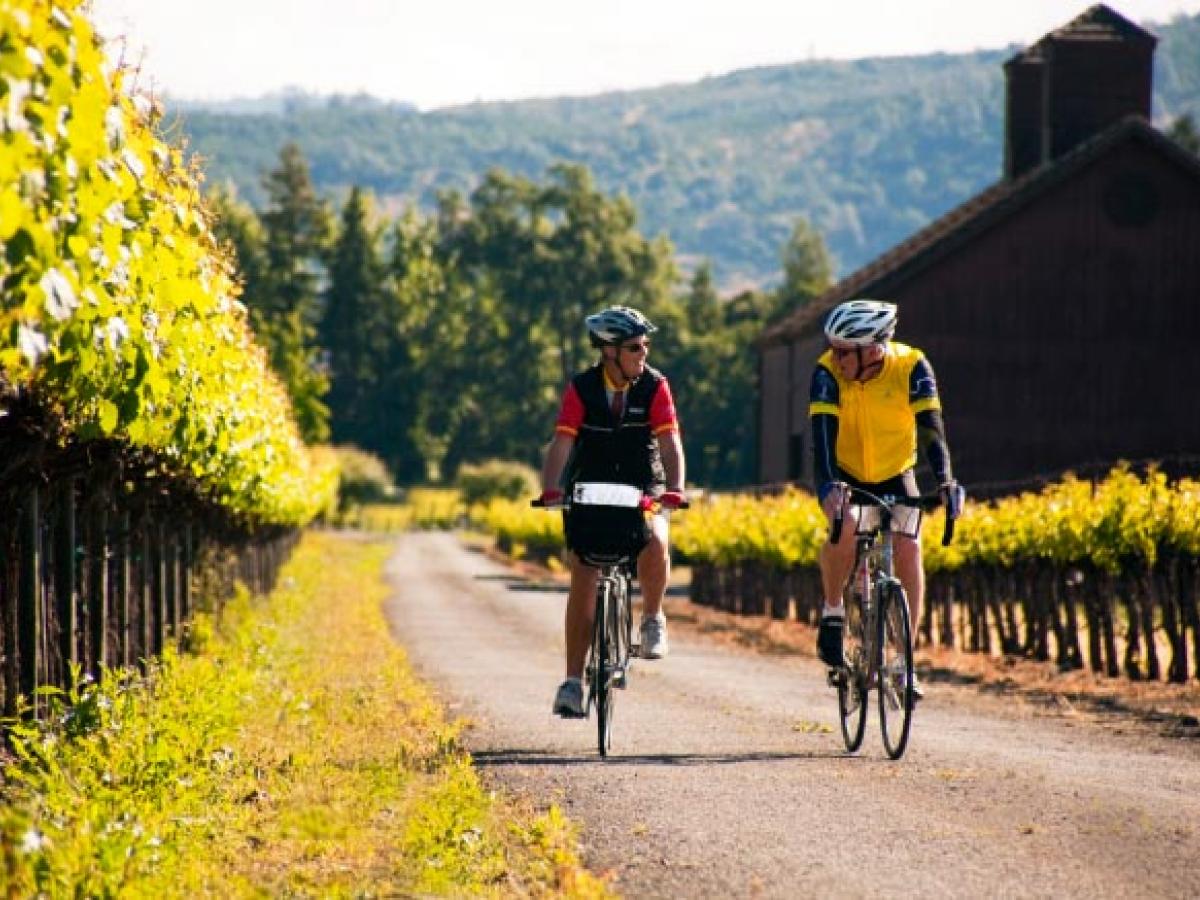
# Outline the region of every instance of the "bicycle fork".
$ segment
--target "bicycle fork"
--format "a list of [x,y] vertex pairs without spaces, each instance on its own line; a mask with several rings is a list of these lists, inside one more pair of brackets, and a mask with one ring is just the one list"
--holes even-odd
[[606,644],[606,659],[597,659],[589,669],[589,675],[594,671],[594,677],[607,688],[623,689],[627,687],[629,670],[632,666],[631,635],[628,626],[628,595],[622,597],[621,585],[618,578],[611,575],[603,575],[598,590],[595,614],[598,620],[602,617],[607,621],[594,623],[594,628],[604,628],[610,636]]

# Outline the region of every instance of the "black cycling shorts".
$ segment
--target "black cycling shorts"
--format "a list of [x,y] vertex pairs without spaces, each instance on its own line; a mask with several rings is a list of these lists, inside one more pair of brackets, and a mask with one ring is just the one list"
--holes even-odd
[[920,495],[914,470],[909,469],[899,475],[881,482],[872,483],[859,481],[844,471],[840,472],[840,477],[850,486],[878,496],[890,495],[894,496],[915,497]]
[[[899,475],[881,482],[872,483],[862,482],[845,473],[841,473],[843,480],[853,488],[859,489],[878,497],[890,496],[901,497],[916,497],[920,495],[914,471],[910,469]],[[922,518],[921,511],[913,507],[895,506],[890,530],[894,533],[915,538],[919,535]],[[859,530],[871,530],[878,526],[879,516],[878,508],[870,507],[860,507],[858,526]]]

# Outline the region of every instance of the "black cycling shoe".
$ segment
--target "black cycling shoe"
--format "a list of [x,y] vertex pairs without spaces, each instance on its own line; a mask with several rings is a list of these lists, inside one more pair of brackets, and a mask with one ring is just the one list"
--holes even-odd
[[822,618],[820,622],[817,643],[818,654],[822,662],[833,668],[842,668],[846,666],[843,650],[843,636],[845,624],[845,619],[841,616],[827,616]]

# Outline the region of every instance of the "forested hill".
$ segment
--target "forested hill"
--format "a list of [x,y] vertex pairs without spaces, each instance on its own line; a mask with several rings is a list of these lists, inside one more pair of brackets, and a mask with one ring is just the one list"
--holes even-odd
[[[667,233],[684,260],[710,257],[719,283],[728,288],[777,279],[780,251],[796,217],[804,214],[824,233],[842,274],[856,267],[999,177],[1002,155],[1003,63],[1016,48],[967,54],[799,63],[741,71],[688,84],[580,98],[475,104],[419,114],[409,106],[362,98],[306,99],[293,97],[264,112],[244,103],[221,109],[182,108],[180,121],[193,149],[206,158],[210,184],[233,180],[243,198],[261,200],[260,175],[274,164],[284,141],[300,143],[319,189],[339,195],[355,183],[371,189],[392,209],[415,199],[428,206],[441,188],[471,189],[485,170],[495,165],[528,177],[542,177],[548,165],[563,159],[587,164],[604,190],[627,192],[640,210],[645,233]],[[1200,14],[1148,27],[1161,37],[1156,57],[1155,117],[1161,125],[1185,112],[1200,113]]]

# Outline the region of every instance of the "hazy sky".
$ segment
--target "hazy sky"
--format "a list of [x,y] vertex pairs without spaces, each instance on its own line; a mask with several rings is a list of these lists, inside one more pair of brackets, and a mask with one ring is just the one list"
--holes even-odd
[[[1085,0],[887,0],[636,0],[239,0],[92,0],[93,18],[105,36],[125,36],[125,60],[141,63],[141,85],[176,97],[209,99],[259,95],[291,85],[322,94],[366,92],[379,97],[412,102],[424,109],[473,101],[582,94],[692,80],[740,68],[815,58],[841,58],[980,49],[1029,43],[1088,8]],[[1176,13],[1200,11],[1200,0],[1116,0],[1109,5],[1133,21],[1167,21]]]

